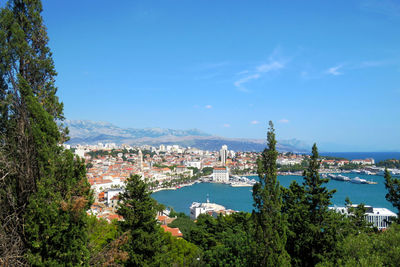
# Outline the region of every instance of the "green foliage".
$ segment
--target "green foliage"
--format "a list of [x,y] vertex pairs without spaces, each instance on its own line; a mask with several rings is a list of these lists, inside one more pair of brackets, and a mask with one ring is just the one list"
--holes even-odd
[[188,218],[190,217],[185,214],[186,213],[181,212],[177,212],[172,208],[170,208],[170,212],[169,217],[173,218],[176,217]]
[[338,244],[338,256],[334,259],[327,259],[317,266],[394,266],[398,266],[400,261],[400,226],[397,224],[392,224],[386,231],[374,233],[363,233],[351,234]]
[[0,70],[0,142],[1,146],[0,157],[0,176],[5,178],[0,181],[0,248],[0,257],[11,265],[86,265],[89,258],[87,228],[87,218],[86,211],[90,206],[92,199],[90,188],[86,178],[85,165],[69,151],[64,151],[59,145],[65,141],[67,130],[62,127],[63,113],[63,106],[56,95],[55,78],[56,74],[48,43],[48,38],[41,16],[42,6],[40,0],[14,0],[7,3],[6,7],[1,9],[0,18],[0,53],[1,57]]
[[278,154],[276,147],[276,143],[275,134],[272,122],[270,120],[267,141],[268,148],[265,149],[257,161],[258,169],[257,171],[260,181],[253,186],[253,197],[255,210],[252,215],[254,220],[255,232],[255,240],[257,243],[256,264],[260,266],[282,266],[289,265],[290,259],[285,249],[287,225],[285,216],[281,213],[282,203],[282,198],[279,183],[277,180],[277,171],[276,162]]
[[88,248],[90,252],[90,255],[95,255],[100,252],[110,243],[116,239],[119,235],[118,230],[118,226],[116,220],[110,223],[103,219],[99,219],[94,216],[89,216],[88,221],[88,236],[89,240],[88,244]]
[[288,234],[287,249],[292,258],[292,265],[299,266],[313,266],[327,257],[334,257],[337,241],[343,237],[346,226],[341,215],[329,210],[328,207],[335,190],[328,191],[324,184],[328,182],[328,179],[321,179],[318,172],[320,163],[316,145],[314,144],[312,150],[312,154],[308,167],[304,172],[304,181],[302,186],[293,181],[288,189],[283,189],[283,212],[288,215],[288,224],[289,230]]
[[202,175],[205,176],[211,175],[213,172],[213,168],[211,167],[204,167],[202,170]]
[[350,163],[348,164],[346,164],[342,166],[339,166],[339,169],[342,170],[351,170],[362,169],[363,167],[363,165],[362,164]]
[[342,157],[328,156],[322,156],[323,159],[330,160],[340,161],[341,160],[349,160],[347,159]]
[[155,200],[151,198],[151,194],[146,184],[139,175],[133,175],[127,179],[124,192],[120,194],[120,200],[117,213],[125,219],[119,222],[119,225],[122,232],[129,232],[129,242],[126,244],[125,249],[129,254],[128,265],[139,266],[158,266],[160,258],[162,241],[159,229],[160,227],[156,221],[156,204]]
[[400,179],[396,178],[392,178],[388,170],[386,168],[385,170],[384,176],[385,182],[385,186],[388,191],[386,195],[386,199],[390,202],[391,202],[394,207],[398,210],[398,222],[400,222]]
[[195,175],[199,173],[200,170],[196,167],[187,167],[187,169],[192,170],[193,170],[193,174]]
[[203,250],[203,261],[205,266],[250,266],[254,265],[254,259],[256,243],[250,230],[253,228],[250,214],[242,212],[226,216],[220,216],[216,219],[206,214],[201,214],[198,218],[195,227],[191,229],[189,235],[185,238],[199,247]]
[[[161,233],[163,242],[162,252],[162,256],[161,265],[164,266],[203,266],[201,259],[202,257],[202,252],[198,247],[191,243],[183,239],[174,237],[169,233],[167,232],[165,233]],[[160,231],[164,232],[163,231],[160,227]]]
[[295,164],[293,165],[277,165],[278,168],[280,172],[293,172],[304,171],[305,169],[305,167],[300,164]]
[[350,232],[357,233],[361,232],[361,231],[365,232],[369,232],[373,231],[372,224],[368,223],[368,222],[365,218],[366,209],[364,204],[362,203],[358,204],[356,207],[352,206],[352,203],[348,197],[347,197],[345,201],[345,203],[347,207],[348,217],[347,215],[348,223],[350,224],[349,228]]
[[400,160],[398,159],[386,159],[388,160],[381,161],[376,164],[376,166],[380,167],[391,168],[395,168],[400,169]]
[[179,228],[182,233],[184,238],[188,238],[192,230],[196,228],[196,225],[193,220],[192,220],[187,216],[184,217],[180,216],[167,226],[174,228]]
[[37,184],[37,192],[31,196],[27,209],[26,218],[26,228],[28,249],[27,258],[34,265],[48,265],[66,263],[73,264],[84,264],[88,261],[89,253],[87,246],[88,239],[87,232],[87,217],[86,210],[91,206],[91,197],[90,186],[87,182],[84,163],[78,159],[74,160],[72,154],[68,151],[64,151],[56,160],[56,167],[46,176],[41,177]]
[[86,164],[86,169],[88,170],[93,167],[93,164],[89,162],[89,163]]

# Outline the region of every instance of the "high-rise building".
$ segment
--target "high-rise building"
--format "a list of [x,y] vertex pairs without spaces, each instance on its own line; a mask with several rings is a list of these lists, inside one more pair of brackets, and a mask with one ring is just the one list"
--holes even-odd
[[142,149],[139,149],[138,154],[138,166],[141,172],[142,170],[143,172],[143,154],[141,150]]
[[166,150],[165,145],[161,144],[159,148],[159,149],[161,152],[165,152]]
[[228,149],[227,145],[223,145],[220,151],[220,157],[222,165],[224,166],[226,165],[226,161],[228,153]]

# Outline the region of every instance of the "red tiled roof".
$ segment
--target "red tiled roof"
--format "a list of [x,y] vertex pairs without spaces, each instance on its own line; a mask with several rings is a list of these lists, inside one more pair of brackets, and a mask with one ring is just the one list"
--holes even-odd
[[161,226],[164,230],[165,232],[169,232],[173,235],[172,236],[178,237],[182,237],[184,235],[180,232],[179,228],[173,228],[169,227],[166,225],[161,225]]

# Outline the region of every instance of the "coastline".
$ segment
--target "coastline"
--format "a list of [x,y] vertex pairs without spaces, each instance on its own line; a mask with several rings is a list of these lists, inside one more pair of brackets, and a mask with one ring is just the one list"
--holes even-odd
[[[183,184],[178,185],[174,187],[160,188],[158,188],[150,190],[152,194],[153,193],[170,190],[175,190],[179,189],[183,187],[191,186],[195,184],[202,183],[209,183],[222,184],[229,185],[232,187],[251,187],[254,185],[252,184],[237,182],[222,183],[216,182],[209,180],[204,180],[200,179],[195,181],[191,183]],[[278,172],[277,174],[280,176],[299,176],[299,177],[303,176],[303,172],[299,171],[300,172]],[[330,170],[326,170],[319,173],[322,174],[337,173],[341,174],[343,173],[346,174],[351,173],[351,171],[345,170],[347,171]],[[259,176],[256,174],[248,174],[246,175],[241,176],[243,177],[250,178],[250,177],[254,179],[255,178]]]
[[179,189],[183,187],[191,186],[197,183],[200,183],[196,181],[191,183],[178,185],[175,187],[159,188],[150,190],[151,192],[152,193],[153,193],[166,190],[175,190]]
[[[188,187],[183,190],[163,190],[154,194],[153,197],[161,203],[174,208],[174,210],[188,214],[190,205],[194,202],[205,202],[207,194],[211,201],[217,203],[234,210],[247,211],[251,212],[252,208],[252,198],[251,187],[233,187],[228,184],[221,184],[206,182],[194,184],[192,187]],[[393,206],[384,198],[387,192],[383,182],[384,178],[381,176],[351,173],[344,175],[350,178],[354,178],[358,176],[362,179],[373,180],[379,183],[372,185],[330,180],[326,185],[329,190],[337,189],[332,200],[332,205],[341,206],[345,202],[346,196],[350,198],[352,202],[356,204],[363,203],[370,206],[387,208],[392,211],[394,210]],[[281,186],[288,188],[293,180],[300,184],[303,182],[302,176],[278,176],[278,180]],[[248,177],[251,179],[257,177]]]

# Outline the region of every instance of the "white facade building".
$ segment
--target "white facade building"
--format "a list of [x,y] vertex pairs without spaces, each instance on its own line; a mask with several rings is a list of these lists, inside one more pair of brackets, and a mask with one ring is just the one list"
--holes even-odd
[[84,156],[87,151],[86,149],[82,148],[79,148],[75,149],[75,153],[74,151],[75,155],[76,155],[82,158],[84,158]]
[[216,182],[220,182],[225,183],[229,182],[229,172],[227,167],[214,167],[213,170],[213,175],[212,173],[213,181]]
[[185,161],[185,166],[189,167],[193,167],[198,169],[201,170],[201,161],[187,161],[186,163]]
[[209,213],[212,217],[213,212],[221,211],[226,210],[224,206],[217,204],[213,203],[209,203],[209,201],[207,198],[207,203],[203,203],[193,202],[190,208],[190,218],[193,220],[197,219],[197,218],[200,214]]
[[[393,212],[385,208],[374,208],[371,206],[365,206],[366,209],[365,218],[368,222],[373,224],[373,226],[378,228],[380,230],[387,228],[389,225],[390,218],[398,216]],[[330,207],[330,209],[333,209],[340,213],[347,215],[348,215],[348,212],[347,207]],[[353,205],[354,208],[358,205]]]
[[116,201],[112,201],[116,198],[114,197],[118,197],[120,193],[123,193],[123,189],[122,188],[119,188],[115,189],[111,189],[107,190],[106,194],[107,204],[107,205],[112,206],[113,202],[117,202]]

